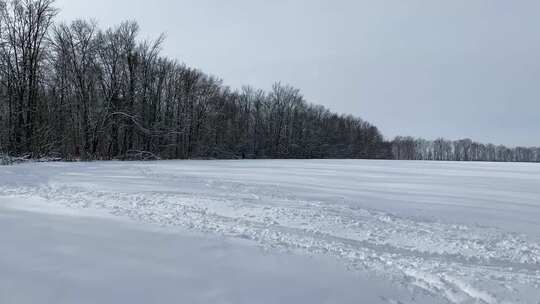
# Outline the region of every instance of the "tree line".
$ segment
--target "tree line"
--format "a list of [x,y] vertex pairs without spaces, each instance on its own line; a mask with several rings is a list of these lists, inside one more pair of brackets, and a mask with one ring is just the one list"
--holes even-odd
[[269,92],[249,87],[234,90],[224,85],[220,79],[161,55],[162,36],[154,40],[139,39],[140,28],[136,22],[125,22],[113,27],[102,29],[92,20],[77,20],[68,24],[54,22],[58,12],[52,0],[0,0],[0,154],[36,158],[52,156],[62,159],[94,160],[99,159],[284,158],[348,158],[383,159],[538,161],[538,150],[521,148],[511,149],[477,144],[469,141],[450,142],[443,140],[431,142],[407,138],[387,142],[375,126],[357,117],[336,114],[321,106],[308,103],[297,88],[277,82]]
[[125,22],[115,27],[100,29],[94,21],[78,20],[68,24],[54,22],[57,12],[53,0],[16,0],[0,2],[0,149],[11,154],[37,156],[57,155],[65,159],[114,159],[147,158],[182,159],[195,158],[388,158],[388,145],[376,127],[356,117],[335,114],[323,107],[307,103],[298,89],[277,82],[269,93],[249,87],[234,91],[223,85],[221,80],[160,55],[163,37],[150,41],[138,39],[139,27],[136,22]]
[[476,161],[499,162],[540,162],[540,148],[522,147],[509,148],[501,145],[484,144],[473,141],[470,139],[464,139],[452,141],[441,138],[432,141],[410,137],[396,137],[392,143],[392,154],[395,160],[422,160],[445,161]]

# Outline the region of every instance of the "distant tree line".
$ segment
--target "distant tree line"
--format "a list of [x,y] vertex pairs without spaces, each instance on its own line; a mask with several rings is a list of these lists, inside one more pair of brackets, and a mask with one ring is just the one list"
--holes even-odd
[[447,140],[442,138],[432,141],[410,137],[396,137],[392,143],[392,154],[395,160],[423,160],[446,161],[478,161],[501,162],[540,162],[540,148],[521,147],[509,148],[501,145],[485,144],[475,142],[470,139],[465,139],[453,141]]
[[223,85],[220,80],[160,55],[161,37],[152,42],[138,39],[139,28],[136,22],[125,22],[116,27],[100,30],[94,21],[77,20],[69,24],[54,24],[56,13],[53,0],[17,0],[0,2],[0,149],[11,154],[38,157],[54,154],[63,158],[94,159],[162,158],[173,159],[202,158],[389,158],[389,147],[376,127],[358,118],[332,113],[324,107],[308,104],[297,89],[277,83],[269,93],[247,87],[237,92]]
[[125,22],[112,28],[100,29],[94,21],[78,20],[68,24],[54,22],[57,12],[53,0],[0,0],[0,155],[36,158],[52,156],[62,159],[94,160],[99,159],[286,158],[336,158],[454,160],[538,161],[538,150],[521,148],[511,149],[476,144],[469,141],[449,142],[442,140],[431,142],[399,137],[394,142],[387,142],[376,127],[357,117],[336,114],[321,106],[308,103],[296,88],[278,83],[268,92],[248,87],[235,91],[223,85],[221,80],[160,55],[163,36],[151,41],[138,39],[139,27],[136,22]]

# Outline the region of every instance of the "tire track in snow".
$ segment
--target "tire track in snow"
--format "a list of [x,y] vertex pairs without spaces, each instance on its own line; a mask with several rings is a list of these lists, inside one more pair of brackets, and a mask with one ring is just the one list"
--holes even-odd
[[[519,289],[522,285],[540,289],[540,245],[525,241],[517,235],[503,233],[489,228],[452,225],[401,218],[381,212],[324,203],[298,200],[291,196],[277,194],[271,189],[231,183],[224,186],[235,189],[218,196],[207,196],[184,194],[142,193],[126,193],[89,191],[83,188],[50,185],[38,187],[0,188],[0,195],[19,196],[37,196],[73,208],[87,208],[108,210],[112,214],[159,225],[180,226],[200,231],[256,241],[264,247],[298,251],[311,254],[324,254],[336,257],[353,269],[365,271],[389,278],[397,283],[411,287],[414,292],[427,292],[442,296],[451,303],[501,303],[521,301]],[[211,182],[210,186],[215,187],[217,182]]]

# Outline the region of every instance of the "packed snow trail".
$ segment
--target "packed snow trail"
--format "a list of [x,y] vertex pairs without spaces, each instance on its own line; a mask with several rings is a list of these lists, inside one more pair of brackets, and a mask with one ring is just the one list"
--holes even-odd
[[247,161],[243,162],[195,162],[40,164],[2,168],[0,197],[39,197],[50,203],[78,209],[105,210],[115,215],[162,226],[182,227],[198,231],[254,241],[266,248],[276,248],[302,254],[331,256],[351,269],[385,279],[410,289],[413,294],[430,294],[450,303],[537,303],[540,298],[540,219],[540,167],[536,165],[502,164],[342,161]]
[[44,202],[35,198],[2,198],[0,208],[0,244],[4,244],[0,256],[0,304],[119,304],[178,303],[201,304],[227,303],[244,304],[326,304],[330,303],[351,304],[365,303],[376,304],[403,303],[437,304],[442,302],[428,295],[413,298],[405,287],[397,288],[389,282],[361,276],[358,272],[349,272],[339,262],[328,257],[309,257],[284,253],[275,250],[263,252],[253,242],[191,232],[177,227],[169,228],[123,220],[97,212],[92,212],[49,205],[46,210],[40,205]]

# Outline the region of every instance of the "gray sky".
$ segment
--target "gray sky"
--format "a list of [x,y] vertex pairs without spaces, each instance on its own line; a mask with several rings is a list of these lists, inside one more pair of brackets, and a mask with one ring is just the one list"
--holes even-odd
[[246,85],[267,89],[277,80],[299,87],[308,101],[324,105],[337,112],[357,115],[377,125],[388,138],[398,135],[410,135],[431,138],[442,136],[453,139],[468,137],[481,141],[515,145],[540,145],[540,0],[474,0],[407,0],[228,0],[58,0],[57,5],[62,11],[59,19],[67,21],[77,18],[95,18],[103,28],[131,18],[140,22],[143,38],[157,37],[163,31],[167,36],[164,54],[224,79],[225,84],[235,87]]

